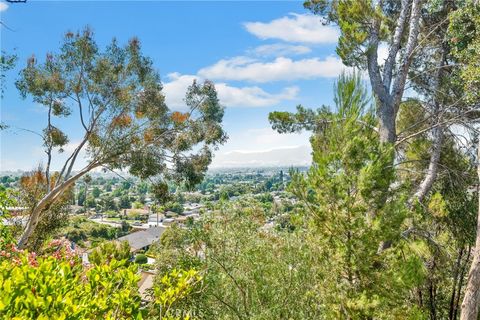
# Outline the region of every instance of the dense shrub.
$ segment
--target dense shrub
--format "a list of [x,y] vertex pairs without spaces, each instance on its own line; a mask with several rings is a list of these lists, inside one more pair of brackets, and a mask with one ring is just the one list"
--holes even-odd
[[75,253],[57,241],[48,247],[52,251],[47,255],[38,258],[34,253],[30,253],[17,251],[12,247],[10,251],[0,257],[0,314],[3,319],[141,319],[140,308],[140,298],[137,285],[139,280],[135,264],[127,267],[121,262],[114,259],[105,264],[87,269],[83,267]]
[[95,228],[92,228],[91,233],[92,236],[101,238],[110,239],[113,234],[113,232],[111,232],[110,228],[104,225],[101,225]]
[[82,245],[82,242],[87,240],[91,242],[92,244],[106,240],[111,240],[123,235],[123,232],[117,228],[91,221],[82,217],[73,217],[70,218],[67,226],[61,229],[56,233],[55,237],[59,237],[64,236],[71,241],[75,242]]
[[137,254],[135,258],[135,263],[140,264],[146,264],[148,261],[148,259],[146,255],[144,254]]
[[102,243],[97,247],[90,253],[89,258],[90,263],[97,265],[101,265],[109,262],[113,259],[118,261],[122,261],[122,263],[127,264],[131,256],[130,249],[130,245],[125,241],[121,242],[106,242]]
[[81,241],[85,241],[88,237],[88,236],[84,230],[78,229],[73,229],[66,234],[66,238],[69,240],[77,243]]

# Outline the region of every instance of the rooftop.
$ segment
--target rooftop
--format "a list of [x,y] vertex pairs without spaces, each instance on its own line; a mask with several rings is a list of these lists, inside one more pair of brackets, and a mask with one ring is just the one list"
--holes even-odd
[[121,237],[116,240],[121,241],[127,241],[130,245],[133,252],[137,251],[146,247],[150,245],[154,242],[160,239],[161,236],[165,229],[164,227],[152,227],[145,230],[141,231],[134,232],[128,235]]

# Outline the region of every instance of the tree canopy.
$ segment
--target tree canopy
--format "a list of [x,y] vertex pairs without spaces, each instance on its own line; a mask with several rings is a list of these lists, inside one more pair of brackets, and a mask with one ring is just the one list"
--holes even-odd
[[[40,63],[34,55],[28,60],[27,65],[21,72],[21,76],[16,85],[24,97],[31,96],[35,102],[45,106],[47,110],[47,125],[41,134],[47,159],[45,171],[47,189],[44,196],[33,208],[29,224],[20,242],[20,246],[25,246],[38,222],[39,215],[46,206],[57,198],[78,179],[93,169],[101,167],[110,170],[123,169],[143,179],[150,178],[163,185],[169,179],[184,182],[188,187],[200,182],[212,158],[212,149],[225,142],[226,136],[221,125],[224,111],[219,102],[213,83],[207,81],[202,84],[193,82],[186,93],[184,111],[170,110],[166,104],[158,72],[154,68],[152,60],[142,54],[139,40],[133,37],[126,46],[120,46],[115,38],[104,50],[98,48],[92,31],[87,28],[80,32],[66,32],[60,52],[47,54],[45,61]],[[70,139],[57,122],[58,118],[75,117],[84,131],[83,137],[68,157],[53,183],[51,183],[51,162],[56,150],[63,152]],[[81,151],[86,151],[88,164],[81,169],[73,172]]]

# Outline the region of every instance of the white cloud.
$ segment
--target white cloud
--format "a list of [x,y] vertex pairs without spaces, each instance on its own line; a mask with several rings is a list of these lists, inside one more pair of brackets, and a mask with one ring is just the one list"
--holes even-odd
[[273,44],[261,45],[248,52],[254,55],[266,57],[275,56],[280,56],[299,55],[309,53],[312,51],[309,47],[301,45],[294,45],[279,43],[275,43],[277,44]]
[[[46,167],[47,159],[44,147],[38,145],[34,145],[29,150],[25,149],[24,151],[29,154],[28,160],[23,163],[18,163],[12,166],[7,162],[4,170],[13,170],[20,169],[29,171],[36,168],[40,165],[44,168]],[[63,146],[63,152],[59,152],[58,148],[54,148],[52,155],[51,170],[56,171],[60,171],[68,158],[70,156],[80,143],[80,140],[77,140],[69,142]],[[79,170],[87,165],[87,153],[84,146],[78,156],[74,165],[73,170]],[[1,166],[3,166],[4,162],[1,162]]]
[[[71,141],[62,147],[63,152],[58,152],[58,149],[55,150],[55,155],[53,164],[53,168],[61,168],[67,159],[75,150],[81,142],[80,140],[74,140],[76,141]],[[79,153],[76,160],[74,167],[75,170],[79,170],[84,167],[87,163],[88,155],[87,157],[86,144]]]
[[244,25],[247,31],[262,39],[278,39],[289,42],[309,43],[313,44],[328,43],[336,43],[338,39],[339,35],[338,29],[323,24],[320,17],[312,15],[291,13],[290,15],[267,22],[246,22]]
[[[69,142],[61,148],[65,151],[63,152],[69,154],[73,153],[78,146],[81,142],[80,140],[78,141],[71,141]],[[81,152],[81,153],[83,152],[84,154],[85,150],[85,145],[84,147]]]
[[280,93],[274,94],[269,93],[256,86],[250,87],[243,87],[239,88],[230,86],[224,83],[219,83],[215,85],[219,98],[222,104],[229,107],[266,107],[275,105],[285,100],[290,100],[295,99],[299,91],[299,88],[295,86],[284,88]]
[[163,85],[163,90],[166,99],[166,103],[169,108],[176,109],[186,109],[184,101],[185,96],[188,86],[190,86],[194,80],[198,80],[198,77],[191,75],[182,75],[178,73],[173,73],[166,75],[170,82],[165,82]]
[[197,73],[202,77],[217,80],[228,80],[247,81],[263,83],[264,82],[284,80],[289,80],[310,79],[324,77],[334,78],[339,75],[345,67],[340,59],[336,57],[330,56],[322,60],[318,58],[313,58],[297,60],[293,60],[289,58],[279,57],[272,61],[268,62],[261,62],[245,57],[237,57],[230,59],[223,59],[211,66],[202,69]]
[[4,2],[0,2],[0,12],[3,12],[7,10],[9,6]]
[[[227,107],[264,107],[276,105],[282,101],[295,99],[299,91],[298,87],[289,87],[285,88],[280,92],[275,94],[269,93],[256,86],[238,87],[234,87],[224,83],[215,83],[220,102]],[[186,108],[183,100],[188,87],[192,84],[193,80],[202,81],[202,78],[194,75],[182,75],[177,73],[173,73],[168,75],[169,82],[164,83],[164,91],[166,98],[166,102],[169,107],[175,109],[184,109]]]

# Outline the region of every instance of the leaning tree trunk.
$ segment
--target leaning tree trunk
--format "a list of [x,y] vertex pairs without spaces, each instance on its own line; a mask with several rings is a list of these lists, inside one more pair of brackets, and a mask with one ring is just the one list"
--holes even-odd
[[91,170],[97,166],[93,164],[90,164],[82,170],[48,192],[36,205],[33,209],[31,213],[25,229],[17,245],[18,249],[24,249],[28,244],[36,228],[42,217],[42,213],[48,205],[54,202],[59,197],[71,186],[81,177]]
[[479,139],[478,148],[478,157],[477,155],[479,183],[477,188],[479,200],[478,216],[477,220],[476,241],[473,253],[473,261],[469,272],[465,294],[461,309],[461,313],[460,320],[478,320],[480,305],[480,141]]

